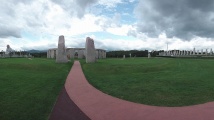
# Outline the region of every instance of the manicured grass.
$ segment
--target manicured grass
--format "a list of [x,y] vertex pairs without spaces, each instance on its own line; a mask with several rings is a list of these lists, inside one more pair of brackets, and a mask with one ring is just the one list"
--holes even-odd
[[212,101],[214,101],[214,59],[184,59],[162,58],[154,58],[150,59],[144,58],[129,58],[127,59],[103,59],[94,64],[86,64],[82,61],[82,66],[84,73],[91,84],[98,89],[106,93],[119,98],[135,102],[149,105],[162,106],[184,106],[200,104]]
[[72,61],[67,64],[56,64],[54,59],[32,59],[32,60],[25,58],[9,58],[7,59],[0,59],[0,119],[3,120],[43,120],[48,119],[50,113],[57,98],[57,97],[61,90],[72,65]]

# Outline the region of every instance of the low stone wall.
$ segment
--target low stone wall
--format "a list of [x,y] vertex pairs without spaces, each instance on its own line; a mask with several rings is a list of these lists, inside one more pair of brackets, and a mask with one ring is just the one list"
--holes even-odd
[[33,56],[29,55],[15,55],[3,54],[5,55],[1,54],[0,53],[0,58],[31,58]]

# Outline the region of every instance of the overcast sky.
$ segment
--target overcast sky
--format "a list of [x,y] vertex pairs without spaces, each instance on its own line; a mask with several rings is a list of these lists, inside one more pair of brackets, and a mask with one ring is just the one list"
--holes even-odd
[[5,51],[8,44],[15,50],[24,50],[37,49],[42,50],[57,47],[57,44],[59,35],[65,35],[65,47],[84,47],[86,37],[92,37],[95,41],[95,47],[107,50],[129,50],[133,49],[142,50],[166,50],[168,43],[170,49],[191,50],[195,47],[196,49],[214,49],[214,0],[2,0],[0,6],[0,51],[4,50]]

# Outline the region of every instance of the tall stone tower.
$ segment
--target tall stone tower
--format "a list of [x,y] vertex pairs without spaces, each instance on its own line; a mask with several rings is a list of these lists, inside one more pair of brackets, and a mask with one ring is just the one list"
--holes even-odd
[[89,37],[87,37],[86,39],[85,50],[86,55],[85,53],[86,57],[86,63],[94,63],[96,60],[96,55],[94,43],[94,40]]
[[60,36],[59,37],[58,44],[58,48],[56,58],[56,63],[67,63],[68,61],[66,54],[65,43],[64,36],[62,35]]

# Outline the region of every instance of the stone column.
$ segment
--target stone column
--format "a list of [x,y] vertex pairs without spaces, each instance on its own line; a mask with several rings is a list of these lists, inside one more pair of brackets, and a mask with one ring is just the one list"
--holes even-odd
[[205,53],[207,57],[208,54],[208,50],[206,48],[206,52]]
[[208,52],[206,48],[205,55],[208,55]]
[[148,58],[152,57],[151,56],[149,52],[148,53]]
[[195,47],[193,50],[193,55],[195,55]]
[[176,54],[176,50],[173,51],[173,56],[177,55]]
[[212,55],[213,54],[212,47],[210,50],[210,55]]
[[56,58],[56,50],[54,49],[52,50],[51,51],[51,55],[52,57],[50,58]]
[[94,44],[94,40],[89,37],[87,37],[86,40],[85,48],[86,52],[86,63],[94,63],[96,61],[95,56],[96,54]]
[[56,62],[59,63],[67,63],[68,61],[66,54],[65,46],[65,42],[64,37],[62,34],[60,37],[59,35],[58,47],[58,51],[56,52],[58,52],[56,56]]

